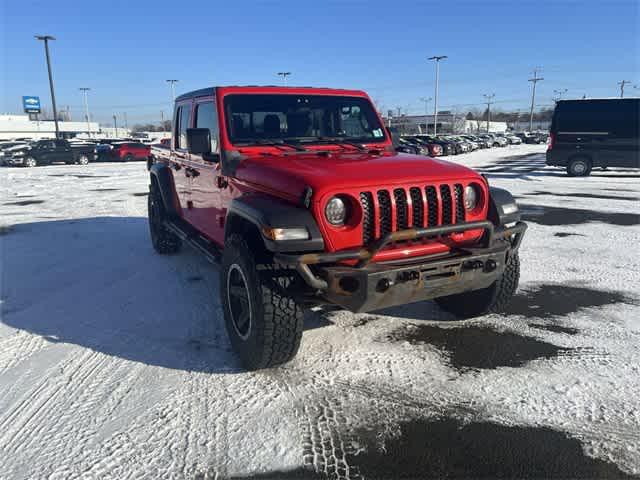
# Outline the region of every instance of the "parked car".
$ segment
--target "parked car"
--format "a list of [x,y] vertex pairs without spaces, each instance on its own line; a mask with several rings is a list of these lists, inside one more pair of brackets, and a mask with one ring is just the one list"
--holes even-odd
[[0,143],[0,166],[4,166],[6,165],[5,161],[5,157],[6,153],[4,152],[8,152],[12,149],[16,147],[20,147],[24,146],[28,143],[24,141],[5,141]]
[[48,139],[32,142],[20,147],[13,147],[5,152],[5,161],[8,165],[17,166],[33,167],[43,165],[60,162],[71,164],[87,165],[91,161],[95,159],[95,148],[91,145],[71,145],[66,139],[50,140]]
[[522,139],[515,135],[509,133],[504,136],[507,140],[510,145],[518,145],[522,144]]
[[429,156],[433,156],[433,157],[442,155],[442,146],[439,144],[429,140],[428,137],[420,135],[416,135],[418,136],[406,137],[407,141],[411,142],[419,148],[419,153]]
[[425,148],[418,144],[414,143],[403,137],[400,137],[395,141],[394,146],[397,152],[413,154],[417,155],[422,153]]
[[593,167],[609,167],[640,168],[640,98],[622,99],[561,100],[557,101],[552,120],[546,157],[547,165],[564,167],[571,176],[588,176]]
[[489,148],[490,144],[486,140],[474,135],[468,134],[464,134],[463,137],[475,143],[479,149]]
[[[483,176],[461,165],[420,156],[397,153],[377,111],[364,91],[254,86],[202,88],[176,97],[171,151],[162,153],[150,170],[148,205],[151,244],[159,254],[176,254],[184,243],[193,247],[207,259],[220,264],[220,302],[230,342],[246,369],[261,369],[287,362],[296,355],[303,335],[303,310],[317,304],[333,304],[352,311],[361,312],[435,298],[442,308],[462,318],[505,309],[517,286],[519,275],[518,250],[526,228],[519,215],[516,200],[505,190],[492,188]],[[314,122],[313,118],[331,118],[331,122]]]
[[515,135],[518,137],[522,140],[523,143],[528,144],[539,144],[543,143],[543,139],[539,136],[533,133],[529,132],[520,132]]
[[151,146],[138,142],[125,142],[123,143],[117,143],[113,144],[110,153],[112,159],[126,162],[136,160],[148,160],[151,153]]

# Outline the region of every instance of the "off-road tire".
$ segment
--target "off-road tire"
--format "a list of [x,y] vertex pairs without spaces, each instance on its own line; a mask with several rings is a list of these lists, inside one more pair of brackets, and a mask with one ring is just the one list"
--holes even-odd
[[29,168],[37,166],[37,160],[33,157],[27,157],[24,162],[24,166]]
[[124,162],[130,162],[134,160],[134,156],[131,154],[127,154],[123,159]]
[[[267,368],[288,362],[296,355],[300,345],[303,329],[303,310],[294,299],[286,294],[296,274],[272,264],[258,264],[256,257],[241,235],[231,234],[225,243],[220,279],[220,289],[226,328],[233,347],[239,356],[244,367],[250,370]],[[241,331],[232,314],[232,302],[237,301],[237,296],[230,295],[230,281],[232,273],[237,276],[239,271],[246,286],[249,314],[249,325]]]
[[520,265],[519,258],[517,253],[513,253],[509,257],[503,273],[491,286],[483,289],[437,298],[436,303],[443,309],[461,318],[468,318],[490,313],[500,313],[505,310],[516,291],[518,285],[520,273]]
[[567,171],[568,175],[574,177],[587,176],[591,173],[592,167],[592,163],[588,158],[584,157],[577,157],[570,159],[567,165]]
[[181,240],[174,233],[167,229],[163,223],[166,218],[166,213],[160,193],[152,184],[150,190],[148,197],[148,215],[150,235],[153,247],[158,254],[174,254],[180,251],[181,245]]
[[82,154],[81,154],[76,158],[75,163],[79,165],[88,165],[89,163],[89,159],[88,155]]

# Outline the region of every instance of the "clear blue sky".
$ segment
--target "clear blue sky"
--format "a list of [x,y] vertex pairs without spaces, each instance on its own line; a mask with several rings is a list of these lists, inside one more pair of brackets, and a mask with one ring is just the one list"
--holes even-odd
[[[459,111],[482,107],[483,93],[495,93],[496,109],[527,109],[530,97],[529,77],[534,66],[543,66],[537,105],[550,104],[554,89],[569,89],[568,96],[617,96],[619,80],[629,80],[640,86],[639,0],[523,1],[354,1],[332,2],[295,0],[290,2],[196,1],[20,1],[0,0],[2,70],[0,112],[19,113],[21,95],[39,95],[48,108],[50,101],[42,43],[33,38],[34,33],[56,35],[51,51],[58,106],[70,105],[74,119],[82,119],[82,100],[78,87],[89,86],[91,115],[100,122],[109,122],[114,112],[120,117],[126,111],[129,124],[160,120],[160,110],[168,111],[170,92],[165,79],[178,78],[177,93],[206,86],[229,84],[279,84],[276,71],[291,70],[290,84],[365,89],[385,109],[401,107],[407,113],[421,113],[424,107],[418,98],[434,96],[434,64],[425,60],[431,55],[448,55],[441,68],[440,103],[443,109],[454,106]],[[628,93],[640,94],[629,85]]]

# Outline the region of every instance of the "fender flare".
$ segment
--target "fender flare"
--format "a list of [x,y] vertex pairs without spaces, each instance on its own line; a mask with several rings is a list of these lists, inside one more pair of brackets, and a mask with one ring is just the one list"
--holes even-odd
[[489,187],[489,205],[488,218],[495,226],[500,226],[520,221],[521,215],[517,203],[509,191],[495,187]]
[[[301,252],[324,251],[324,240],[312,213],[307,209],[264,194],[249,194],[232,200],[227,212],[227,219],[225,223],[225,238],[233,232],[234,218],[240,218],[250,223],[257,228],[267,249],[272,252]],[[279,228],[288,228],[286,227],[296,228],[305,227],[309,234],[309,238],[305,240],[290,240],[276,241],[263,235],[264,229]]]
[[161,197],[165,210],[170,217],[179,217],[181,211],[175,190],[172,173],[166,164],[158,163],[154,163],[149,170],[150,175],[156,182],[160,191]]

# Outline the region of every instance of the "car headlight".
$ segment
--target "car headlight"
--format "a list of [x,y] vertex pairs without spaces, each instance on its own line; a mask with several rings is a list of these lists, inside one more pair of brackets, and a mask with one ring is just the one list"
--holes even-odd
[[327,203],[325,209],[325,216],[328,221],[333,225],[338,226],[343,225],[345,221],[347,213],[347,209],[344,201],[338,197],[332,197]]
[[476,208],[479,198],[479,194],[476,186],[468,185],[464,190],[464,206],[467,211],[470,211]]

